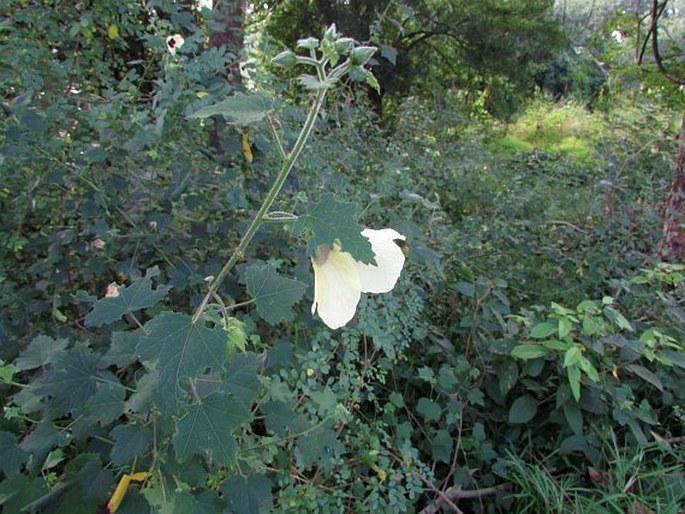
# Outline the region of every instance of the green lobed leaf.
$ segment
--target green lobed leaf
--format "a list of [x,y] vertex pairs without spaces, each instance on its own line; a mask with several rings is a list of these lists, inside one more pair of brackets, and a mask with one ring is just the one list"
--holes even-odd
[[108,367],[114,365],[120,368],[126,367],[135,362],[138,358],[136,349],[140,338],[143,334],[142,329],[127,331],[116,331],[111,334],[111,343],[108,352],[101,358],[100,367]]
[[538,402],[533,396],[526,394],[516,399],[511,406],[508,415],[508,421],[512,424],[522,424],[527,423],[533,419],[537,412]]
[[291,307],[302,298],[307,288],[305,284],[299,281],[281,276],[271,265],[253,265],[247,268],[245,273],[247,290],[251,297],[255,300],[257,313],[266,321],[273,325],[281,321],[291,321],[295,318]]
[[33,457],[29,462],[27,466],[31,469],[42,466],[45,459],[49,452],[57,446],[67,444],[64,434],[57,431],[51,422],[43,420],[21,441],[20,447]]
[[454,439],[446,429],[440,429],[432,439],[431,444],[432,456],[435,461],[441,461],[447,464],[451,463],[454,444]]
[[195,454],[203,455],[207,453],[211,454],[212,458],[223,465],[232,465],[238,445],[231,433],[242,424],[252,420],[251,413],[243,403],[229,395],[220,393],[213,393],[192,406],[184,416],[177,422],[175,435],[172,440],[175,452],[179,462],[183,462]]
[[120,425],[114,428],[110,433],[110,437],[115,441],[110,451],[110,457],[111,461],[114,466],[130,466],[136,458],[142,458],[147,454],[149,446],[152,442],[152,431],[149,427],[131,424],[127,425]]
[[239,475],[234,475],[224,482],[221,490],[226,501],[230,512],[237,514],[257,514],[270,511],[273,507],[272,482],[268,477],[262,474],[255,474],[248,477],[244,477]]
[[248,405],[255,399],[259,392],[260,387],[259,370],[263,362],[263,357],[251,352],[236,354],[228,365],[222,387],[223,391],[233,394],[236,399]]
[[67,347],[70,342],[66,339],[60,339],[56,340],[51,337],[43,335],[39,335],[31,341],[29,345],[19,356],[14,363],[19,370],[27,370],[32,369],[52,363]]
[[293,226],[293,233],[298,234],[307,229],[311,230],[312,234],[308,244],[308,251],[310,256],[314,256],[319,245],[325,245],[332,247],[337,240],[340,244],[342,250],[349,253],[358,261],[368,264],[376,264],[375,257],[368,239],[361,235],[362,228],[355,220],[356,204],[337,200],[333,194],[326,194],[317,202],[309,206],[308,212],[300,216]]
[[292,430],[293,433],[303,432],[311,428],[312,424],[302,416],[294,411],[294,404],[290,402],[273,401],[269,401],[260,405],[260,411],[264,416],[267,429],[272,432],[282,437],[288,436]]
[[274,108],[274,103],[272,99],[258,94],[248,95],[236,94],[216,104],[201,108],[188,117],[191,118],[205,118],[217,115],[222,115],[227,119],[227,123],[243,126],[251,125],[259,122],[271,112]]
[[302,467],[306,469],[310,468],[315,465],[328,469],[332,466],[334,457],[344,454],[344,446],[339,442],[335,431],[328,428],[318,427],[297,438],[296,451],[297,460]]
[[321,415],[330,415],[334,411],[338,404],[338,398],[330,387],[326,386],[322,391],[311,391],[310,396],[313,402],[318,405]]
[[156,397],[162,402],[158,406],[165,415],[176,412],[186,396],[182,386],[195,379],[208,369],[221,371],[226,357],[226,332],[218,327],[209,328],[199,323],[193,324],[191,317],[182,313],[163,312],[145,324],[146,335],[142,337],[138,345],[138,354],[145,364],[154,368],[158,374]]
[[3,512],[12,513],[21,513],[26,512],[25,507],[44,496],[48,493],[48,487],[44,478],[40,474],[37,478],[31,479],[24,475],[17,475],[12,477],[5,477],[0,483],[0,504]]
[[424,397],[419,399],[416,407],[416,411],[421,415],[426,423],[433,421],[438,421],[441,416],[441,409],[439,405],[432,400]]
[[114,297],[105,297],[95,302],[92,310],[86,315],[85,322],[86,326],[92,326],[97,327],[117,321],[126,313],[135,311],[153,306],[163,300],[172,286],[160,285],[154,290],[152,288],[152,279],[147,276],[138,278],[134,283],[127,287],[122,287],[118,289],[118,296]]
[[46,371],[29,387],[33,393],[47,397],[44,401],[46,413],[53,417],[63,416],[69,414],[75,416],[81,413],[87,401],[96,391],[98,380],[102,375],[98,368],[99,357],[93,353],[86,343],[77,342],[72,348],[56,357],[50,369]]
[[85,406],[85,412],[91,416],[103,426],[108,425],[124,413],[124,406],[125,390],[121,385],[109,382],[98,384],[98,388],[94,395],[88,400]]
[[12,433],[4,431],[0,431],[0,470],[6,477],[10,477],[18,473],[22,465],[26,463],[29,457],[28,453],[19,447],[16,437]]

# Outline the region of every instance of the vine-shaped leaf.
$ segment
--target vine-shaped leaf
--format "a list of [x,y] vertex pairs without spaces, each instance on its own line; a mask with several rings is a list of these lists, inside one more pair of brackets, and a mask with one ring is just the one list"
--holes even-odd
[[225,360],[227,333],[219,327],[211,328],[193,323],[191,317],[181,313],[165,312],[152,319],[145,325],[146,335],[141,338],[137,348],[139,357],[150,367],[154,367],[158,374],[158,381],[156,395],[160,402],[158,406],[165,414],[175,413],[186,396],[182,386],[195,379],[209,369],[220,370]]
[[50,368],[46,371],[32,384],[30,389],[34,393],[45,397],[45,410],[52,418],[69,414],[73,416],[81,413],[88,400],[96,391],[98,378],[107,375],[107,380],[117,380],[114,376],[106,372],[98,372],[99,356],[93,353],[86,343],[78,342],[73,347],[56,357]]
[[152,281],[150,277],[146,276],[137,279],[134,283],[127,287],[118,288],[116,296],[102,298],[95,303],[91,312],[86,315],[85,322],[86,326],[93,326],[98,327],[119,320],[124,314],[153,306],[163,299],[171,288],[171,286],[161,285],[154,290],[152,288]]
[[222,492],[227,501],[230,511],[240,514],[257,514],[270,511],[273,507],[272,482],[267,476],[260,474],[257,474],[245,477],[237,475],[229,478],[222,487]]
[[223,465],[229,465],[233,462],[238,443],[231,434],[236,429],[243,423],[250,421],[252,417],[248,408],[241,402],[229,395],[218,393],[213,393],[192,406],[184,416],[177,422],[175,434],[172,441],[177,458],[182,463],[195,454],[205,455],[208,451],[214,460]]
[[69,341],[65,339],[56,340],[51,337],[43,335],[39,335],[31,341],[29,345],[20,355],[14,363],[19,370],[27,370],[36,368],[51,363],[67,348]]
[[2,431],[0,434],[0,471],[7,477],[17,474],[22,466],[29,458],[29,454],[18,446],[17,440],[13,433]]
[[247,291],[255,301],[257,312],[264,320],[273,325],[281,321],[290,321],[294,319],[294,314],[291,307],[301,299],[306,290],[306,285],[299,281],[281,276],[274,268],[268,265],[252,265],[245,272]]
[[308,243],[308,251],[310,256],[314,256],[319,245],[327,245],[332,247],[337,240],[340,244],[342,250],[351,254],[356,260],[368,264],[376,264],[375,257],[369,240],[361,234],[363,229],[355,220],[356,205],[354,203],[337,201],[333,194],[326,194],[320,200],[309,207],[308,212],[300,216],[293,226],[293,233],[298,234],[309,228],[313,234]]

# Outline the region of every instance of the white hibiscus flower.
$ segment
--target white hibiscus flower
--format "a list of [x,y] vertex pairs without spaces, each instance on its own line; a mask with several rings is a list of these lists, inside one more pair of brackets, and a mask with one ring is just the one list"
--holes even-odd
[[182,36],[178,34],[174,34],[166,38],[166,42],[168,51],[173,55],[175,55],[177,50],[183,45],[185,40]]
[[319,246],[316,257],[312,259],[315,278],[315,296],[311,314],[317,312],[326,325],[333,329],[341,328],[353,318],[362,293],[383,293],[391,291],[399,278],[405,259],[402,249],[396,244],[395,240],[405,240],[404,236],[392,229],[373,230],[365,229],[361,234],[371,242],[372,251],[375,255],[376,265],[365,264],[354,259],[351,254],[341,250],[340,245],[336,243],[333,248],[323,245]]

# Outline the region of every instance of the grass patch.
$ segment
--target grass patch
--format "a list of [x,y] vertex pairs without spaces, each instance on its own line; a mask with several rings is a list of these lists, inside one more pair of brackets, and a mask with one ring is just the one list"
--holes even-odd
[[593,141],[598,141],[606,130],[605,123],[600,114],[596,114],[575,103],[553,103],[543,100],[538,100],[530,105],[514,122],[503,127],[490,143],[491,149],[496,152],[513,153],[537,149],[542,151],[563,153],[580,162],[587,163],[597,157]]

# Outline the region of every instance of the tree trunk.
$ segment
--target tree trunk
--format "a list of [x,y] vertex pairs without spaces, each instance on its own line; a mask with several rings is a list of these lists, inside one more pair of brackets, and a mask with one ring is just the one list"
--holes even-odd
[[[221,77],[234,90],[241,86],[241,76],[239,64],[239,59],[244,43],[244,29],[246,5],[246,0],[223,0],[215,2],[215,20],[212,22],[208,46],[217,48],[225,45],[228,50],[237,57]],[[210,129],[209,144],[220,157],[225,155],[222,145],[222,136],[226,125],[217,117],[214,121],[214,126]]]
[[664,216],[663,237],[658,250],[659,255],[664,261],[673,262],[682,262],[685,258],[685,115],[684,113],[678,140],[677,154],[669,196],[665,207]]
[[[228,49],[237,55],[241,52],[244,42],[244,25],[246,6],[246,0],[225,0],[217,3],[215,26],[216,27],[210,35],[209,43],[210,47],[219,47],[226,45]],[[238,59],[229,69],[229,73],[226,78],[230,84],[236,86],[241,83],[241,78],[238,64]]]

